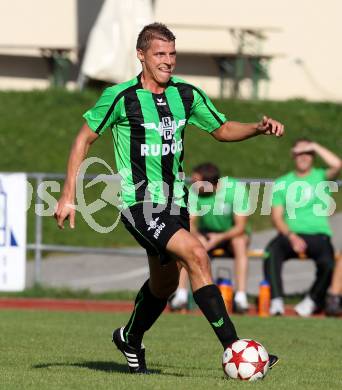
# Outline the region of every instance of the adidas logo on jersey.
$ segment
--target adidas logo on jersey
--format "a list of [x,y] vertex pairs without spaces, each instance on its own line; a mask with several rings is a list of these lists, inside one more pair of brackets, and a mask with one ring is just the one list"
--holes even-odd
[[141,144],[141,156],[158,156],[162,155],[163,156],[167,155],[171,153],[174,154],[177,152],[181,152],[183,148],[183,145],[182,140],[178,140],[180,141],[173,141],[171,145],[169,144]]

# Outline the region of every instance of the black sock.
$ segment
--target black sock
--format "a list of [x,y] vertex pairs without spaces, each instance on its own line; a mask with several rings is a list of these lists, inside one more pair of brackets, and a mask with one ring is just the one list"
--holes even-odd
[[124,329],[124,335],[126,342],[135,347],[139,348],[141,344],[144,333],[151,327],[161,314],[165,308],[167,303],[167,299],[160,299],[151,294],[148,284],[149,280],[147,280],[140,290],[136,298],[133,312],[127,324]]
[[228,315],[225,305],[218,287],[214,284],[203,287],[194,292],[193,295],[195,301],[211,325],[222,345],[224,349],[233,342],[238,339],[238,337],[234,326]]

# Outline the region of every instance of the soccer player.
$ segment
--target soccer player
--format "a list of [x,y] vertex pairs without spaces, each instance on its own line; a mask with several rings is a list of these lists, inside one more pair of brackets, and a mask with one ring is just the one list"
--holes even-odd
[[[186,123],[193,124],[205,131],[221,142],[238,141],[258,135],[274,135],[278,137],[284,133],[283,124],[265,116],[259,123],[241,123],[228,120],[217,110],[202,90],[172,76],[176,62],[175,36],[165,25],[154,23],[143,28],[137,39],[137,54],[142,66],[142,73],[131,80],[105,89],[95,106],[84,114],[85,122],[76,138],[69,157],[66,180],[56,211],[57,224],[62,229],[64,220],[69,217],[71,227],[75,226],[75,212],[70,205],[74,203],[77,172],[91,144],[109,128],[113,136],[116,164],[122,176],[122,197],[123,205],[122,220],[128,230],[147,252],[150,271],[150,276],[137,295],[133,312],[127,324],[113,332],[113,342],[126,358],[131,373],[148,373],[145,360],[145,348],[142,343],[143,335],[155,322],[166,306],[168,297],[175,291],[178,285],[179,271],[178,264],[186,268],[189,275],[195,300],[209,322],[224,349],[238,338],[235,328],[226,311],[222,297],[217,287],[213,282],[207,252],[197,238],[190,234],[189,217],[186,206],[186,193],[183,170],[184,147],[183,142]],[[271,366],[276,361],[277,357],[272,357]]]
[[[278,236],[268,244],[264,264],[265,276],[271,286],[271,302],[270,313],[275,316],[284,314],[283,291],[283,285],[281,277],[281,270],[283,262],[291,258],[307,256],[315,261],[317,271],[315,280],[308,294],[295,308],[297,314],[304,317],[309,316],[316,310],[324,308],[324,304],[334,266],[334,250],[330,240],[332,233],[327,216],[329,196],[323,182],[336,178],[342,167],[340,159],[328,149],[319,144],[306,139],[299,139],[295,142],[292,152],[295,167],[293,171],[277,179],[275,183],[272,205],[272,217],[273,223],[278,232]],[[328,169],[314,168],[314,158],[316,154],[328,165]]]
[[[197,237],[207,251],[210,257],[215,256],[215,250],[220,249],[228,256],[235,258],[235,277],[237,289],[234,295],[234,308],[237,313],[245,313],[248,309],[248,302],[246,292],[246,283],[248,267],[247,247],[249,241],[247,225],[247,217],[245,212],[248,208],[247,193],[244,186],[240,187],[237,180],[229,176],[220,178],[220,172],[217,166],[208,162],[199,165],[192,170],[192,185],[190,189],[189,202],[191,233]],[[188,297],[188,277],[185,267],[180,270],[180,280],[178,288],[170,303],[172,310],[182,309],[187,303]]]

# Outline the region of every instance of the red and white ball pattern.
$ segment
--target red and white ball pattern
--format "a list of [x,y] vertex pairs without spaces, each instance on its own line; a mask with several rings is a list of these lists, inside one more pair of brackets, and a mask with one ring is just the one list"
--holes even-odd
[[242,339],[235,342],[224,351],[222,363],[224,372],[229,378],[253,381],[263,378],[267,373],[269,366],[269,356],[267,350],[259,343],[253,340],[247,339]]

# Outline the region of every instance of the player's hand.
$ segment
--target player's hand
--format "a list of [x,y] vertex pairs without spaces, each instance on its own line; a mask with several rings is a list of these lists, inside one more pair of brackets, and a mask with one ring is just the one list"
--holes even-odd
[[257,131],[265,135],[274,135],[278,137],[282,136],[284,133],[284,125],[277,121],[270,118],[266,116],[264,116],[262,120],[258,123],[257,127]]
[[206,250],[209,251],[214,248],[224,240],[224,234],[222,233],[210,233],[206,234],[208,241],[207,240]]
[[60,229],[64,229],[64,221],[69,219],[69,222],[70,228],[74,229],[75,227],[75,208],[73,199],[71,199],[62,196],[61,198],[56,205],[54,216],[54,217],[57,221],[57,224]]
[[316,149],[315,149],[317,144],[313,142],[306,142],[308,143],[299,144],[292,148],[291,150],[292,154],[296,155],[306,153],[315,153]]
[[300,255],[304,255],[307,248],[306,242],[299,236],[294,233],[290,233],[290,234],[288,237],[289,240],[292,248],[294,251]]

